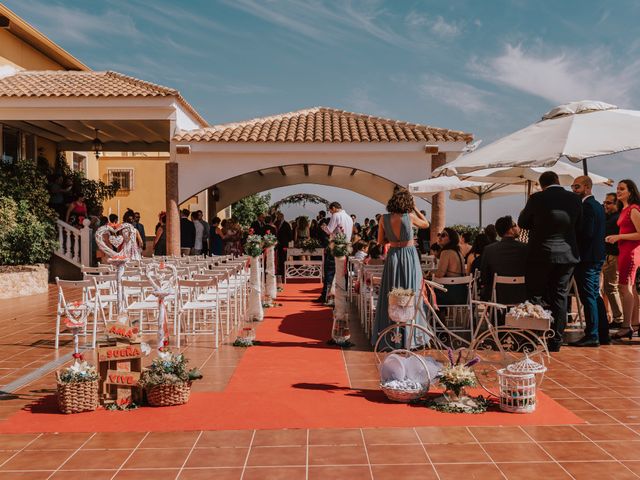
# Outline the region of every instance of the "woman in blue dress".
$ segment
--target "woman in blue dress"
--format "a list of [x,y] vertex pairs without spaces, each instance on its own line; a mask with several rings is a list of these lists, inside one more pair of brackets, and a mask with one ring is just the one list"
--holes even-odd
[[[423,326],[427,325],[424,313],[424,306],[420,296],[423,282],[422,272],[419,255],[413,239],[413,227],[422,228],[429,228],[429,223],[424,216],[416,209],[412,195],[404,187],[396,190],[388,202],[387,209],[388,213],[383,215],[379,223],[378,238],[378,244],[384,245],[388,243],[390,247],[386,256],[372,332],[372,344],[375,344],[380,333],[391,324],[388,314],[388,293],[395,288],[411,289],[415,291],[416,301],[418,306],[415,322]],[[415,331],[414,338],[408,338],[405,331],[404,348],[411,348],[425,343],[429,340],[419,331]]]

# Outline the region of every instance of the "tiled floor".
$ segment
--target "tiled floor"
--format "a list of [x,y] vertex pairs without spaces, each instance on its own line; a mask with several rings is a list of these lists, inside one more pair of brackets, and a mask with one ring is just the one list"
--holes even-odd
[[[640,343],[635,340],[596,349],[563,348],[553,359],[543,386],[545,392],[586,421],[585,425],[522,427],[431,427],[386,429],[216,431],[157,433],[116,433],[0,435],[0,479],[74,478],[79,479],[145,478],[304,479],[362,478],[371,479],[494,479],[623,479],[640,477]],[[17,301],[0,301],[0,384],[6,384],[69,351],[68,345],[56,353],[51,347],[54,294]],[[205,370],[205,380],[195,387],[200,390],[223,390],[245,351],[225,345],[215,352],[204,341],[188,346],[188,356]],[[372,353],[366,350],[363,336],[355,335],[358,347],[343,352],[352,388],[370,388],[378,384]],[[41,395],[53,391],[53,376],[49,374],[30,383],[13,395],[0,395],[0,421]]]

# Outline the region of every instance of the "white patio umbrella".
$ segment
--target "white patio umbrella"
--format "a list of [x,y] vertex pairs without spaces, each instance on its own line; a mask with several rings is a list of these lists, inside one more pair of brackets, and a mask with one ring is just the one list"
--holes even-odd
[[[549,170],[553,171],[558,175],[561,185],[566,186],[571,185],[576,177],[583,175],[583,169],[564,162],[559,162],[551,167],[526,167],[518,166],[502,168],[493,168],[474,171],[460,176],[468,181],[485,182],[498,182],[504,184],[524,184],[530,186],[536,184],[539,178],[542,173]],[[588,174],[595,185],[613,185],[613,180],[593,173]],[[459,178],[457,177],[436,177],[439,178]]]
[[408,185],[408,190],[414,195],[429,200],[434,194],[442,192],[450,192],[450,198],[457,201],[478,200],[479,206],[479,224],[482,228],[482,216],[483,200],[486,199],[509,195],[520,194],[524,192],[524,187],[520,185],[463,180],[457,177],[451,177],[443,176],[412,183]]
[[584,100],[558,106],[543,116],[542,120],[475,151],[464,155],[434,171],[434,176],[464,174],[485,168],[518,167],[549,167],[555,164],[562,156],[573,162],[583,161],[584,174],[588,171],[585,159],[640,148],[640,111],[622,109],[604,102]]

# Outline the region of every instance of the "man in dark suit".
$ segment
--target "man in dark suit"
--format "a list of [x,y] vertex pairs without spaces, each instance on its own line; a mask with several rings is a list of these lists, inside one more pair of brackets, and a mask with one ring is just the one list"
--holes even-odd
[[526,276],[527,295],[533,302],[547,305],[550,310],[554,321],[553,328],[555,335],[548,341],[549,351],[560,351],[567,319],[567,303],[570,281],[575,266],[579,261],[579,254],[576,236],[581,227],[582,207],[580,199],[560,186],[557,174],[549,170],[540,175],[539,182],[542,191],[530,196],[518,220],[518,224],[521,228],[529,230],[529,237]]
[[580,254],[580,263],[576,266],[574,274],[584,310],[586,325],[584,336],[578,341],[570,344],[574,346],[587,347],[596,347],[602,344],[609,344],[610,342],[606,312],[603,300],[600,294],[600,275],[605,259],[605,228],[606,222],[604,208],[595,199],[592,194],[593,183],[589,176],[580,176],[575,179],[572,185],[572,190],[582,201],[582,221],[578,236],[578,242]]
[[181,211],[180,228],[181,254],[184,255],[190,255],[194,247],[195,243],[195,238],[196,232],[195,227],[193,223],[189,218],[190,213],[189,209],[184,209]]
[[[490,302],[494,278],[496,274],[500,276],[524,276],[526,272],[527,245],[517,240],[520,233],[519,227],[515,223],[510,215],[498,219],[495,223],[496,231],[502,240],[487,245],[481,255],[481,299]],[[527,299],[525,285],[499,285],[496,294],[498,303],[511,305],[521,303]]]
[[289,242],[293,239],[293,232],[289,223],[286,221],[282,212],[278,212],[276,218],[276,224],[277,232],[276,234],[278,242],[276,249],[277,259],[277,275],[284,275],[284,265],[286,258],[286,250],[289,246]]
[[264,213],[260,213],[255,221],[252,223],[250,228],[253,229],[253,233],[256,235],[260,235],[261,236],[265,235],[266,229],[265,217]]

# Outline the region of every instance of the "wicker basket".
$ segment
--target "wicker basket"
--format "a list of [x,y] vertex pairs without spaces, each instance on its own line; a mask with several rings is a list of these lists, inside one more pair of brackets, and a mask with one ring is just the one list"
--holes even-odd
[[385,394],[390,400],[403,403],[407,403],[411,401],[416,400],[426,395],[429,389],[429,385],[424,385],[423,388],[417,390],[401,389],[393,389],[386,387],[382,384],[380,384],[382,390]]
[[65,414],[77,413],[96,410],[99,404],[98,385],[98,380],[88,382],[81,382],[63,383],[58,381],[57,386],[57,398],[60,411]]
[[177,384],[157,385],[147,390],[147,398],[149,405],[161,407],[162,406],[171,406],[184,404],[188,402],[191,390],[191,382],[182,382],[184,383]]

